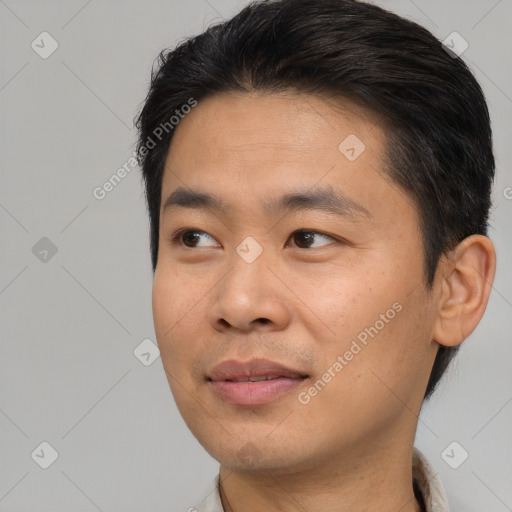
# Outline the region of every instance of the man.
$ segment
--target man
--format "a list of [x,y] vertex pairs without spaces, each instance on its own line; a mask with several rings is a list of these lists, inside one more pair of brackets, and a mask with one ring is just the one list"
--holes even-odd
[[473,331],[484,313],[495,272],[495,251],[486,233],[494,166],[489,117],[482,91],[467,67],[424,28],[373,5],[344,0],[279,0],[251,4],[230,20],[162,54],[138,121],[139,147],[151,224],[154,324],[163,363],[179,411],[195,437],[221,465],[214,492],[196,507],[201,511],[361,511],[442,512],[450,510],[441,484],[425,457],[413,445],[421,403],[430,396],[462,341]]

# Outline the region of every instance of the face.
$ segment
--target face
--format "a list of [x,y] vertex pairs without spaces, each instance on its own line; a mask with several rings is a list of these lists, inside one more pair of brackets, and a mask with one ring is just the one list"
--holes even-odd
[[203,100],[178,125],[166,161],[162,187],[158,260],[154,277],[153,296],[154,323],[163,364],[177,405],[188,427],[210,454],[228,468],[289,471],[312,468],[380,446],[413,441],[417,417],[436,351],[432,336],[435,314],[433,294],[425,290],[423,254],[418,215],[413,201],[384,174],[385,133],[376,121],[353,106],[342,109],[319,97],[293,94],[226,93]]

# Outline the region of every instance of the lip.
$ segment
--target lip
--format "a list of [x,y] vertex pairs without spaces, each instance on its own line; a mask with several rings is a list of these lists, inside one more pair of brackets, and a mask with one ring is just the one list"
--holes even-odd
[[[295,389],[303,383],[309,376],[299,369],[291,368],[279,363],[265,359],[252,359],[246,362],[233,360],[225,361],[214,367],[207,378],[210,388],[222,399],[234,404],[248,406],[268,403]],[[264,376],[270,377],[272,379],[253,382],[246,380],[250,378]],[[245,379],[242,383],[239,379]]]

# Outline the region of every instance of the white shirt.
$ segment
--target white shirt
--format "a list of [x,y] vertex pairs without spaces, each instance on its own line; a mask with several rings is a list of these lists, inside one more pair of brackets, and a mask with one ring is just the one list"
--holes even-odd
[[[412,468],[413,480],[416,489],[420,492],[424,502],[426,512],[449,512],[449,504],[443,487],[433,468],[427,459],[420,450],[414,447],[413,452],[413,464]],[[214,487],[212,492],[197,505],[193,509],[189,509],[190,512],[224,512],[221,501],[219,491],[219,473],[214,478]]]

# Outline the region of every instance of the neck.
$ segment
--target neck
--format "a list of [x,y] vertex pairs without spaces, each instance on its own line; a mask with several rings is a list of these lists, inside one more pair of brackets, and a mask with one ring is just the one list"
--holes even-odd
[[423,512],[414,494],[412,480],[412,445],[405,448],[403,444],[401,450],[397,451],[395,446],[380,450],[374,450],[350,454],[339,454],[330,461],[323,460],[321,464],[297,470],[278,471],[266,469],[246,471],[231,470],[221,465],[220,472],[220,496],[225,512],[254,512],[262,510],[269,512],[282,512],[320,510],[324,512],[351,512],[355,510],[366,512],[378,510],[382,512]]

